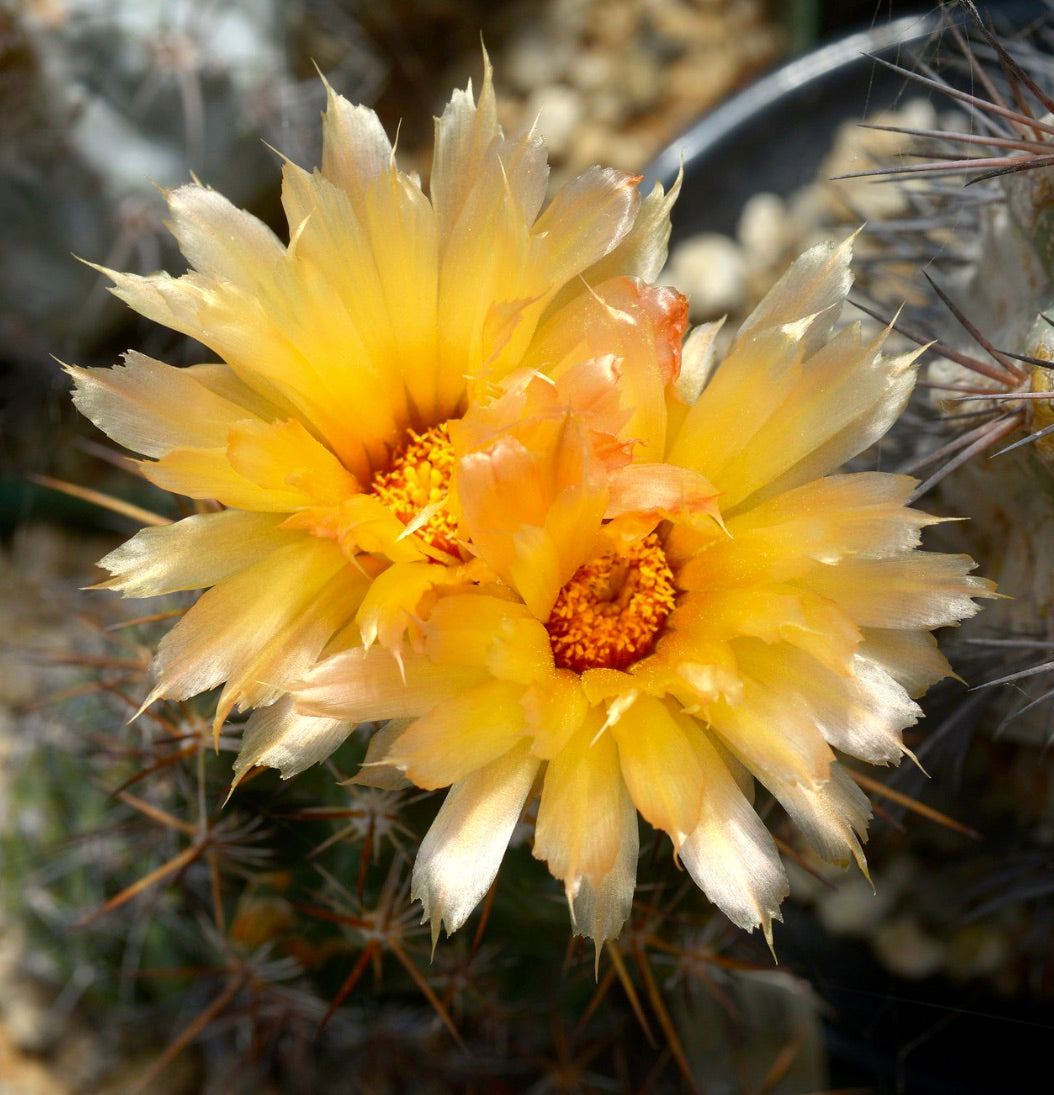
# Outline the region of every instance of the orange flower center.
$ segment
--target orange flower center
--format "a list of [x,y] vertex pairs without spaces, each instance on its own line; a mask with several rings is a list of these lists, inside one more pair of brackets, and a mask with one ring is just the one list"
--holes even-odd
[[414,533],[428,545],[447,555],[461,559],[456,522],[443,504],[448,495],[454,462],[454,455],[447,424],[441,423],[420,434],[408,429],[407,440],[393,454],[388,468],[375,474],[371,482],[371,490],[403,524],[413,527]]
[[598,556],[581,566],[561,589],[546,625],[557,667],[580,672],[592,668],[624,669],[651,652],[675,602],[675,582],[658,536],[653,533],[636,543],[625,553],[610,553]]

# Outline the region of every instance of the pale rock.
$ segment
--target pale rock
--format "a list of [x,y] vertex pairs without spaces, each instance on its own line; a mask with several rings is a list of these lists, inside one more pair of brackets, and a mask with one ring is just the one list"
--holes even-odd
[[750,197],[743,206],[737,227],[737,237],[744,251],[747,263],[753,270],[771,266],[778,262],[782,256],[790,234],[787,206],[782,198],[773,193],[761,192]]
[[842,878],[834,889],[825,891],[820,897],[817,906],[818,917],[827,931],[835,935],[861,938],[872,935],[889,911],[894,896],[893,887],[882,886],[875,889],[861,875]]
[[703,233],[687,240],[676,249],[661,280],[676,285],[689,299],[691,316],[696,321],[713,318],[744,307],[747,290],[747,269],[742,250],[733,239],[717,233]]
[[537,88],[528,100],[526,113],[529,124],[533,125],[543,137],[550,156],[562,158],[571,152],[576,132],[584,117],[584,108],[580,92],[563,84],[554,84]]
[[511,44],[504,58],[501,72],[502,80],[524,94],[561,82],[565,77],[573,52],[573,42],[569,39],[562,40],[555,37],[544,25],[524,29]]
[[947,950],[943,942],[926,932],[913,917],[903,914],[889,920],[880,926],[872,941],[873,948],[885,968],[896,975],[907,978],[920,979],[936,974],[944,967]]

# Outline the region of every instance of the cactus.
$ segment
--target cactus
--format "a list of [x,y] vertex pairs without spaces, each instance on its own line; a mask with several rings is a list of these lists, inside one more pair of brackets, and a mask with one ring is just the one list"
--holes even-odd
[[[457,936],[435,948],[409,897],[411,863],[437,806],[432,793],[351,783],[368,752],[371,728],[351,737],[325,762],[282,782],[273,771],[251,770],[231,798],[231,768],[246,718],[235,714],[213,742],[210,697],[158,701],[127,723],[150,693],[147,651],[156,648],[162,619],[187,605],[177,598],[158,604],[149,618],[104,632],[96,666],[69,659],[70,690],[52,706],[53,732],[33,742],[14,773],[1,847],[9,916],[16,914],[42,964],[31,972],[114,1017],[128,1054],[143,1031],[166,1030],[166,1048],[139,1068],[131,1084],[145,1092],[181,1058],[195,1061],[191,1090],[238,1092],[271,1083],[284,1092],[346,1090],[349,1072],[362,1090],[683,1090],[728,1082],[735,1090],[818,1091],[826,1082],[816,998],[799,979],[773,968],[763,944],[740,933],[699,896],[655,831],[643,828],[641,859],[649,867],[625,929],[596,966],[591,947],[569,939],[563,889],[539,872],[521,831],[481,909]],[[997,623],[987,620],[985,653],[1010,640],[1046,649],[1052,582],[1037,553],[1018,558],[1000,538],[1000,528],[1033,527],[1051,517],[1048,444],[1050,375],[1041,362],[1054,359],[1054,327],[1041,316],[1051,295],[1050,212],[1042,167],[984,182],[994,196],[984,208],[945,206],[949,224],[976,214],[983,256],[959,253],[959,267],[913,325],[940,340],[931,352],[940,445],[942,506],[976,516],[974,551],[1019,599]],[[965,863],[974,909],[996,902],[1001,879],[1017,894],[1035,884],[1046,846],[1037,820],[1000,873],[983,854]],[[958,695],[926,734],[909,742],[924,763],[937,755],[972,704]],[[756,803],[804,877],[817,863],[763,792]],[[999,715],[1016,732],[1049,713],[1041,691]],[[1036,682],[1051,667],[1042,661],[988,673],[1004,682]],[[916,804],[862,775],[858,782],[892,812]],[[1023,433],[1030,443],[988,462],[975,458],[984,447]],[[1015,757],[1000,746],[988,752],[993,768],[1024,782]],[[993,277],[989,264],[995,246],[1016,280]],[[946,297],[969,326],[946,314],[938,333],[932,325]],[[983,419],[958,426],[962,393]],[[938,893],[953,893],[965,875],[959,870],[942,878]],[[976,944],[966,928],[948,946],[968,953]],[[1019,978],[1033,951],[1021,951],[1013,970]],[[1011,909],[1007,923],[1019,929],[1021,911]]]

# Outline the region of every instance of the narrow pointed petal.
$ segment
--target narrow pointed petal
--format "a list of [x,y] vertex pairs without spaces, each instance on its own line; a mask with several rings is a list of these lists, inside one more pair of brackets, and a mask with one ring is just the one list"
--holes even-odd
[[234,763],[234,784],[239,783],[246,773],[256,765],[278,769],[283,779],[288,779],[325,759],[342,744],[355,727],[343,720],[305,716],[296,711],[291,697],[283,696],[273,704],[257,709],[249,719],[243,732],[241,749]]
[[547,766],[535,828],[534,857],[547,861],[551,874],[565,882],[570,898],[575,896],[580,878],[590,878],[596,887],[616,867],[626,826],[624,816],[629,798],[620,770],[618,749],[610,734],[602,731],[599,713],[594,711]]
[[631,229],[640,207],[639,178],[613,169],[594,166],[559,191],[534,226],[534,235],[550,240],[547,258],[554,275],[553,282],[561,284],[601,259],[618,245]]
[[327,100],[326,109],[323,115],[323,140],[322,175],[330,182],[344,191],[356,209],[363,204],[365,191],[371,183],[389,167],[393,154],[392,146],[376,113],[367,107],[348,102],[326,83]]
[[226,510],[216,513],[194,515],[170,525],[145,528],[101,560],[98,565],[110,572],[111,578],[100,584],[105,588],[119,589],[126,597],[151,596],[212,586],[263,560],[273,552],[297,543],[303,535],[278,528],[280,516]]
[[593,940],[598,950],[606,940],[617,938],[630,915],[635,887],[639,849],[639,830],[637,813],[630,798],[627,794],[622,800],[621,829],[618,857],[612,869],[596,884],[586,875],[580,879],[575,896],[571,900],[572,921],[576,932]]
[[705,788],[699,825],[682,842],[678,851],[679,857],[693,879],[706,895],[736,925],[748,931],[760,926],[771,942],[771,921],[780,918],[779,906],[789,891],[789,883],[773,838],[734,779],[722,758],[704,733],[700,732],[692,741],[704,773]]
[[918,697],[934,683],[953,674],[952,668],[938,647],[936,639],[928,632],[920,632],[863,628],[862,632],[863,640],[860,651],[861,655],[870,658],[900,683],[910,697]]
[[611,277],[625,273],[649,282],[655,281],[666,262],[671,227],[670,214],[682,186],[679,177],[667,194],[658,182],[643,200],[633,226],[614,249],[583,273],[583,279],[590,285],[597,285]]
[[288,685],[307,671],[340,626],[352,614],[364,591],[365,579],[348,567],[339,550],[327,542],[306,540],[277,551],[204,593],[160,644],[155,665],[159,681],[155,695],[183,699],[227,682],[218,705],[217,726],[236,703],[243,707],[271,704]]
[[423,920],[430,920],[435,941],[442,925],[449,934],[461,927],[491,886],[535,780],[540,762],[529,755],[525,742],[452,787],[420,847],[412,875],[411,896],[423,904]]
[[445,787],[458,782],[505,754],[524,736],[525,716],[519,701],[523,689],[503,681],[491,681],[446,701],[412,722],[392,745],[384,761],[402,770],[415,785],[428,790]]
[[293,690],[297,710],[303,714],[341,719],[355,724],[392,718],[419,716],[486,679],[486,673],[474,667],[436,665],[418,658],[400,664],[389,652],[378,646],[368,649],[354,648],[334,655],[313,669]]
[[800,333],[806,352],[813,352],[826,342],[831,333],[839,312],[852,284],[850,265],[855,234],[838,244],[826,242],[816,245],[796,260],[769,291],[740,328],[740,338],[750,337],[769,328],[799,323],[803,329]]
[[608,730],[617,741],[621,768],[628,790],[641,814],[649,823],[671,835],[675,847],[698,826],[704,788],[703,775],[691,743],[695,728],[688,719],[674,717],[662,701],[643,696],[630,706]]
[[994,587],[990,581],[968,574],[977,565],[968,556],[931,553],[915,553],[905,557],[845,560],[837,569],[817,571],[806,580],[812,590],[830,599],[864,627],[910,629],[941,627],[975,615],[980,607],[972,598],[991,596]]
[[866,875],[867,871],[862,845],[866,838],[871,809],[868,799],[840,764],[831,765],[829,780],[811,785],[789,783],[774,792],[793,822],[798,827],[809,844],[823,859],[837,866],[846,867],[853,860]]
[[285,258],[285,245],[261,220],[237,207],[215,190],[196,184],[187,184],[166,194],[171,217],[170,226],[183,254],[195,270],[219,282],[228,282],[260,295],[268,294],[274,269]]
[[[173,449],[189,447],[205,449],[225,446],[230,428],[238,421],[256,417],[256,413],[240,402],[221,396],[199,380],[200,370],[211,367],[176,368],[133,351],[126,355],[122,364],[109,368],[84,369],[73,366],[64,366],[75,383],[73,398],[76,407],[115,441],[133,451],[152,457],[159,457]],[[180,406],[181,414],[172,414],[172,406]],[[244,389],[251,400],[257,396]],[[235,391],[241,385],[234,379]]]

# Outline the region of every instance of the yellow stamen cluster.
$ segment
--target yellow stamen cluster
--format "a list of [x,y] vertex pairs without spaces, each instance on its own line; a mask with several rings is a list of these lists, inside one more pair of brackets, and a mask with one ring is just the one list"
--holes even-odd
[[675,602],[674,576],[668,564],[658,536],[654,533],[639,541],[626,552],[601,554],[580,567],[560,591],[546,626],[557,667],[580,672],[592,668],[624,669],[651,652]]
[[[403,524],[409,525],[428,507],[442,504],[447,499],[454,463],[454,455],[447,424],[442,423],[419,434],[411,429],[407,431],[407,441],[393,453],[389,467],[376,473],[371,481],[371,490]],[[438,508],[414,533],[436,550],[457,558],[461,557],[457,539],[456,521],[445,508]]]

